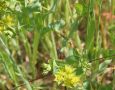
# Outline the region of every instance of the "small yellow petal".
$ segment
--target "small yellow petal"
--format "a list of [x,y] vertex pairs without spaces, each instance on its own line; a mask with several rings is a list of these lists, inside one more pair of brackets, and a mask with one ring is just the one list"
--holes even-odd
[[75,87],[79,82],[80,84],[80,77],[75,75],[74,70],[75,72],[75,68],[73,68],[73,67],[69,65],[65,65],[64,67],[59,69],[60,70],[56,73],[55,77],[55,81],[59,84],[63,84],[62,85],[70,88]]

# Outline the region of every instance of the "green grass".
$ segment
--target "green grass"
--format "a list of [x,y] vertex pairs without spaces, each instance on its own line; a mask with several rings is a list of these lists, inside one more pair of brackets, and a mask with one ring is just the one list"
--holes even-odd
[[[115,14],[115,1],[113,0],[105,1],[107,0],[1,0],[0,3],[0,90],[21,90],[25,89],[30,90],[115,90],[115,72],[114,74],[115,66]],[[80,82],[75,84],[75,86],[65,84],[65,82],[55,81],[55,77],[60,69],[66,67],[64,66],[69,65],[75,69],[73,73],[80,78]],[[66,81],[65,76],[62,81]],[[70,84],[72,81],[67,80]],[[71,88],[68,86],[72,86]]]

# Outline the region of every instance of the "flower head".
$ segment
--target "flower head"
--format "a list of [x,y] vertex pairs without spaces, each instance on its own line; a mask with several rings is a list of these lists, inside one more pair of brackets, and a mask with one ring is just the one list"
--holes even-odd
[[69,65],[65,65],[64,67],[59,68],[58,72],[55,74],[55,80],[58,84],[62,84],[64,86],[71,88],[76,86],[80,81],[80,77],[78,76],[76,76],[75,72],[74,74],[75,68],[73,68],[73,67]]
[[10,15],[8,15],[4,17],[3,20],[7,26],[12,27],[14,25],[14,21],[12,16]]

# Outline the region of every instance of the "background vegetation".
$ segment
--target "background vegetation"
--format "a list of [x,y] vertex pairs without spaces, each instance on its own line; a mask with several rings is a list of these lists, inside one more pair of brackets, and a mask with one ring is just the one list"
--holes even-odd
[[115,0],[0,0],[0,90],[115,90],[115,14]]

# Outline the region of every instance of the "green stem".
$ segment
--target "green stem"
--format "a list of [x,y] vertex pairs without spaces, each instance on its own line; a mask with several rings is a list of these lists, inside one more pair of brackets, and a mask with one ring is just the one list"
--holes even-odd
[[[57,58],[57,53],[55,40],[54,33],[52,31],[51,34],[52,47],[51,51],[53,59],[57,60],[58,56]],[[53,18],[53,14],[51,14],[49,15],[49,19],[48,23],[50,24],[51,23]],[[51,8],[53,6],[54,2],[53,0],[51,2]]]
[[69,0],[65,0],[65,19],[67,23],[68,27],[70,24],[69,25],[70,20],[69,18],[70,10]]
[[33,47],[33,51],[31,63],[32,68],[33,72],[33,76],[35,77],[35,71],[36,73],[35,66],[37,62],[38,51],[38,47],[39,43],[40,33],[39,32],[35,30],[34,32],[34,36]]
[[32,53],[30,44],[27,38],[26,34],[27,32],[23,30],[22,31],[24,32],[20,32],[20,35],[22,39],[25,39],[23,41],[25,50],[27,55],[28,55],[30,61],[31,59]]
[[51,33],[52,44],[53,50],[52,51],[54,54],[54,59],[57,60],[58,58],[57,53],[55,40],[54,33],[52,31]]
[[[53,56],[51,56],[53,60],[52,61],[52,65],[53,63],[52,67],[53,75],[54,73],[54,69],[56,65],[56,61],[58,58],[57,53],[55,39],[54,34],[55,33],[51,32],[51,39],[52,43],[51,54]],[[48,24],[50,24],[52,22],[53,18],[53,14],[50,14],[49,17]],[[55,1],[53,0],[51,0],[51,6],[52,8],[55,3]],[[55,90],[56,90],[56,83],[53,83],[53,85],[52,89]]]

